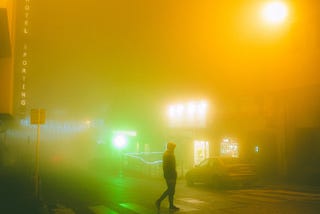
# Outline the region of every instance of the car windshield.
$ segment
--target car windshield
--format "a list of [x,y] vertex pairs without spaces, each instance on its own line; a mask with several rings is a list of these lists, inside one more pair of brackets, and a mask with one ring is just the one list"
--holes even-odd
[[201,167],[203,166],[206,166],[208,164],[209,160],[210,159],[206,159],[204,160],[197,165]]

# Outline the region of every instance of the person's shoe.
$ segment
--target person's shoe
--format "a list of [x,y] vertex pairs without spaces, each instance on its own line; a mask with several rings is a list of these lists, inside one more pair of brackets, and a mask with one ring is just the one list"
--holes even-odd
[[169,209],[173,211],[177,211],[181,209],[173,205],[172,207],[171,205]]
[[162,203],[158,200],[156,200],[155,204],[158,210],[160,209],[160,204]]

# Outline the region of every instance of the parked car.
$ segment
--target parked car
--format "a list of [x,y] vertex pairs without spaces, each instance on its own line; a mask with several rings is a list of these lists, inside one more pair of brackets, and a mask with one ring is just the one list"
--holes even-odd
[[199,164],[194,167],[186,173],[186,180],[188,185],[192,185],[196,183],[203,183],[208,184],[216,188],[224,187],[228,185],[239,184],[248,184],[253,183],[256,179],[257,174],[256,172],[256,168],[255,164],[249,163],[242,160],[238,158],[226,157],[212,157],[204,160]]

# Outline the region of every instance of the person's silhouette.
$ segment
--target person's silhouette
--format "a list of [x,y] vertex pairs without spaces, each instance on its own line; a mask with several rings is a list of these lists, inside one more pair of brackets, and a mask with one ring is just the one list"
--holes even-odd
[[168,142],[170,143],[167,143],[167,148],[163,155],[163,174],[166,181],[167,187],[167,188],[160,197],[155,203],[158,210],[160,209],[161,202],[168,196],[169,202],[169,209],[174,210],[179,210],[179,208],[174,205],[174,198],[175,190],[177,175],[176,166],[176,162],[174,152],[176,145],[176,144],[172,142]]

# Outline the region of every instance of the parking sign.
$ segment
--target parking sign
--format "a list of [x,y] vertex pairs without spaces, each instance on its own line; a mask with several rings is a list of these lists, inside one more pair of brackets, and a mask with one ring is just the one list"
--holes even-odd
[[46,114],[45,109],[31,109],[31,113],[30,122],[32,124],[45,124],[46,116]]

